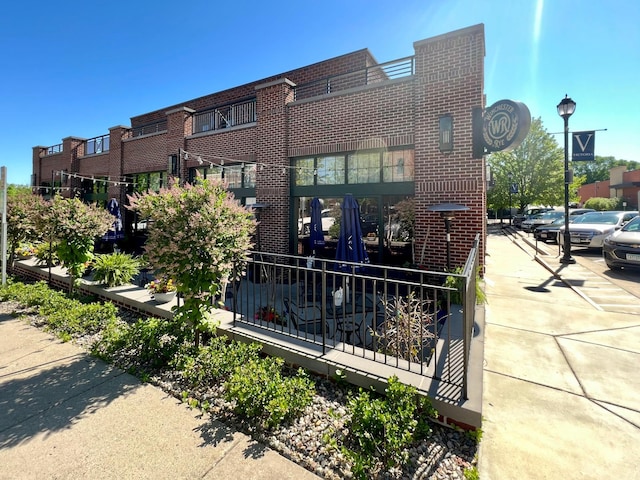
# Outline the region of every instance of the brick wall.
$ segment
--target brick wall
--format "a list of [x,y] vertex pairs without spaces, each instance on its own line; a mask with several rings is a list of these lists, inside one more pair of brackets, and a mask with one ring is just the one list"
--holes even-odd
[[[34,148],[34,170],[47,180],[51,170],[78,167],[80,175],[106,173],[111,177],[153,171],[168,171],[168,157],[183,149],[196,155],[181,161],[183,180],[187,175],[188,168],[198,166],[196,154],[216,163],[215,156],[259,163],[256,182],[256,201],[269,205],[261,213],[260,238],[262,250],[283,253],[288,251],[290,203],[290,157],[389,147],[413,147],[415,151],[416,252],[428,251],[421,263],[431,268],[443,268],[446,257],[444,223],[438,214],[429,211],[428,207],[441,203],[461,203],[471,208],[452,223],[452,266],[462,265],[477,233],[482,238],[481,263],[485,252],[485,160],[472,159],[472,107],[484,107],[483,86],[484,64],[484,28],[479,25],[415,43],[415,75],[319,97],[293,102],[294,85],[376,64],[367,49],[359,51],[228,90],[192,100],[132,118],[133,126],[167,119],[167,132],[132,138],[128,127],[114,127],[111,131],[109,155],[80,159],[84,145],[79,139],[65,139],[65,152],[40,159],[41,147]],[[251,97],[257,98],[257,124],[191,135],[193,114],[197,110]],[[449,113],[453,118],[453,152],[444,154],[438,150],[439,116]],[[108,190],[111,196],[122,195],[122,186]],[[98,165],[106,157],[108,165]]]
[[287,78],[298,85],[335,75],[362,69],[368,66],[376,64],[368,49],[364,49],[337,57],[259,80],[240,86],[234,87],[224,91],[201,97],[168,107],[131,118],[132,127],[157,121],[164,120],[167,110],[184,107],[188,107],[199,111],[231,103],[236,103],[245,99],[254,98],[256,93],[256,86]]
[[[446,236],[443,221],[438,214],[427,210],[431,206],[443,203],[454,203],[466,205],[470,210],[462,213],[452,222],[451,245],[452,268],[463,264],[476,234],[480,233],[481,243],[480,260],[484,260],[486,228],[485,161],[472,158],[472,107],[484,107],[483,87],[484,65],[484,27],[479,25],[415,43],[416,76],[414,81],[415,123],[415,145],[416,243],[418,252],[426,242],[430,256],[422,262],[433,269],[446,265]],[[439,151],[439,116],[449,113],[453,118],[453,152],[444,154]]]

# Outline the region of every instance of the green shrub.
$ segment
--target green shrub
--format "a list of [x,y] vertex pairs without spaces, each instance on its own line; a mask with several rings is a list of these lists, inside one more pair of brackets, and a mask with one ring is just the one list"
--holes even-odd
[[268,357],[264,359],[252,359],[235,370],[225,385],[225,398],[229,401],[235,401],[235,413],[257,422],[259,427],[268,429],[277,427],[284,421],[292,418],[301,413],[312,401],[315,390],[314,384],[302,369],[299,369],[296,376],[286,377],[282,375],[283,360],[279,358]]
[[94,280],[104,283],[110,287],[122,285],[129,283],[140,272],[140,261],[128,254],[124,253],[112,253],[114,254],[97,255],[93,262]]
[[112,303],[94,303],[84,304],[76,300],[68,300],[66,305],[60,304],[61,309],[52,309],[48,306],[40,309],[41,315],[46,316],[46,320],[49,327],[59,335],[62,334],[71,337],[71,338],[88,334],[93,334],[98,332],[105,328],[105,326],[117,318],[117,309]]
[[113,359],[120,351],[134,354],[141,367],[148,367],[157,368],[166,366],[174,358],[185,342],[192,341],[192,331],[186,328],[180,323],[169,320],[157,318],[144,318],[131,325],[113,320],[106,324],[101,340],[94,346],[93,351],[96,355],[106,359]]
[[41,266],[54,266],[60,264],[60,261],[57,252],[58,248],[58,244],[55,242],[51,243],[47,242],[43,242],[35,246],[35,255],[37,259],[37,264]]
[[400,467],[408,461],[408,447],[416,440],[428,436],[431,432],[428,420],[436,415],[427,398],[417,395],[415,387],[401,384],[395,376],[389,378],[385,396],[372,398],[370,393],[361,389],[358,396],[351,396],[348,403],[349,420],[344,424],[349,433],[343,441],[342,453],[352,462],[352,472],[355,478],[369,478],[382,468],[386,469]]
[[263,345],[256,343],[247,344],[234,341],[228,342],[225,336],[212,337],[209,345],[198,348],[195,355],[180,355],[176,362],[177,369],[181,371],[184,378],[194,386],[201,386],[227,380],[236,369],[248,362],[259,358],[259,354]]

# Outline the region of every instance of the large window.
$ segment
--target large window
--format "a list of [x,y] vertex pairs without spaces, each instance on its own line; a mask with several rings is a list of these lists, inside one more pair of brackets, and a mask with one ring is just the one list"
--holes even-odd
[[367,183],[380,183],[380,153],[376,152],[374,153],[357,153],[349,155],[348,162],[348,183],[352,184]]
[[412,149],[401,149],[403,150],[357,152],[346,155],[336,155],[293,159],[292,165],[294,169],[294,186],[330,185],[409,182],[414,181],[414,153]]
[[413,181],[414,177],[414,154],[413,150],[396,150],[392,151],[384,152],[383,157],[383,182],[398,182]]
[[159,171],[157,172],[151,172],[136,174],[132,175],[133,185],[133,191],[141,193],[149,191],[158,191],[165,185],[166,179],[166,171]]

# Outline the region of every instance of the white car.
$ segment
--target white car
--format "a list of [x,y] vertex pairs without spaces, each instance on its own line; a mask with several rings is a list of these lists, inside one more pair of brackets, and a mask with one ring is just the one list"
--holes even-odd
[[[335,222],[335,218],[331,214],[331,209],[322,209],[321,214],[322,227],[323,233],[328,233],[329,229]],[[298,220],[298,230],[299,234],[308,235],[310,234],[310,229],[311,217],[304,217]]]
[[[638,215],[638,211],[603,211],[586,213],[575,218],[569,226],[570,237],[572,246],[578,246],[590,248],[602,248],[604,240],[607,236],[618,230],[629,221]],[[562,246],[564,242],[564,233],[565,229],[564,226],[559,229],[559,242]]]

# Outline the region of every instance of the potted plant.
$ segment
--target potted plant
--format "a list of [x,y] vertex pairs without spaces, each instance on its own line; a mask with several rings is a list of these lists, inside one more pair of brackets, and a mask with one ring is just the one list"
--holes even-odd
[[122,253],[113,253],[111,254],[97,255],[94,260],[93,267],[94,280],[104,283],[109,287],[119,286],[129,283],[139,273],[140,267],[140,261],[128,254]]
[[176,287],[172,279],[165,276],[162,276],[153,280],[147,284],[145,288],[149,291],[155,301],[162,303],[166,303],[172,300],[176,295]]

